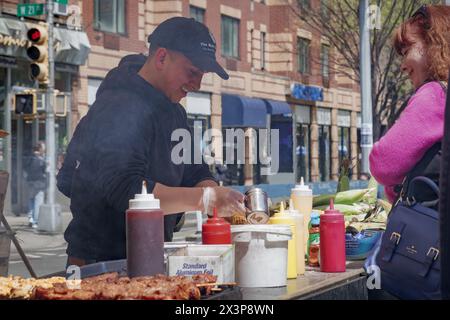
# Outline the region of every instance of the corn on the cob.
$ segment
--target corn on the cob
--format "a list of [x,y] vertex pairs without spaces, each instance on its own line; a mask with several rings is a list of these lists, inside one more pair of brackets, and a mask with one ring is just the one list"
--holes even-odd
[[317,195],[313,197],[313,207],[321,206],[325,205],[329,205],[330,201],[330,199],[333,199],[334,201],[335,195],[336,194],[324,194],[322,195]]
[[[352,215],[363,214],[359,208],[352,205],[344,204],[336,204],[335,202],[334,207],[335,209],[340,211],[341,212],[345,215]],[[324,211],[330,208],[328,207],[330,206],[324,205],[323,206],[319,206],[312,208],[315,210],[320,210]]]
[[353,189],[355,190],[350,190],[337,193],[335,199],[335,203],[340,204],[351,204],[359,202],[364,196],[367,193],[368,189]]
[[392,205],[393,204],[391,204],[387,201],[380,199],[378,199],[378,204],[382,206],[384,210],[388,213],[391,211]]

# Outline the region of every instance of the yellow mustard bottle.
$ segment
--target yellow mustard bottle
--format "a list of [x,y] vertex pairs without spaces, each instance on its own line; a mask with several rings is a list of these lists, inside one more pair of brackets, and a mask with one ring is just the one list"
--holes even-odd
[[284,202],[281,202],[280,212],[275,213],[269,220],[269,224],[273,224],[288,225],[291,227],[292,237],[288,242],[288,248],[287,279],[293,279],[297,278],[297,268],[296,245],[296,223],[294,217],[284,211]]
[[289,202],[289,207],[288,214],[292,216],[295,220],[296,232],[296,245],[297,275],[305,275],[305,257],[304,238],[303,234],[304,230],[304,218],[303,214],[299,213],[299,211],[294,208],[293,201],[291,198]]

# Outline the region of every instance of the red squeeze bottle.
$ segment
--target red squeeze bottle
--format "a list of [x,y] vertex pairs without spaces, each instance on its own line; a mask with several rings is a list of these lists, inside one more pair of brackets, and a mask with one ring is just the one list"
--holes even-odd
[[339,211],[334,209],[333,199],[330,199],[330,208],[323,213],[320,217],[320,263],[321,271],[330,273],[337,272],[345,272],[346,268],[345,237],[345,228],[344,215]]
[[209,218],[202,226],[202,244],[232,244],[231,237],[231,225],[223,219],[217,216],[217,210],[218,209],[214,208],[213,213],[213,218]]
[[146,182],[143,180],[142,194],[136,194],[134,199],[130,199],[129,204],[129,208],[126,212],[126,239],[127,261],[127,271],[129,277],[146,276],[151,276],[157,274],[165,274],[164,259],[164,214],[159,205],[159,199],[155,199],[153,194],[147,194]]

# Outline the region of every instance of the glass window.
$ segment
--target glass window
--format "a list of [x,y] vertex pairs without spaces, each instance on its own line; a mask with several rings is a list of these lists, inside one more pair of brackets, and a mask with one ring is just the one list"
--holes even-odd
[[339,167],[340,167],[344,158],[350,158],[350,146],[351,148],[350,141],[350,128],[346,127],[338,127],[338,147],[339,163]]
[[204,23],[205,15],[205,9],[193,6],[190,6],[190,17],[201,23]]
[[309,9],[310,7],[310,0],[298,0],[298,3],[301,8],[305,9]]
[[222,16],[221,31],[222,51],[222,55],[228,57],[235,58],[239,58],[239,20],[226,16]]
[[321,48],[321,62],[322,76],[325,78],[329,78],[329,46],[327,45],[322,45]]
[[29,88],[33,88],[35,87],[35,83],[34,81],[30,79],[29,74],[30,63],[27,61],[22,60],[18,60],[17,63],[18,68],[15,68],[11,69],[12,85],[13,86],[25,87]]
[[266,49],[266,34],[265,32],[261,32],[261,69],[264,70],[265,68],[265,63],[266,59],[265,55]]
[[[197,136],[193,134],[198,132],[200,135],[201,133],[200,142],[198,145],[200,147],[200,151],[203,155],[203,152],[206,146],[204,141],[203,140],[203,136],[206,130],[208,130],[210,126],[210,116],[205,115],[189,114],[187,116],[187,121],[189,129],[191,133],[192,141],[191,151],[194,152],[194,143]],[[194,133],[194,129],[196,130]]]
[[271,129],[279,129],[279,172],[282,173],[293,173],[293,136],[292,119],[291,117],[277,116],[271,116]]
[[297,171],[296,181],[300,181],[300,178],[303,177],[305,181],[310,181],[310,174],[311,170],[310,161],[311,157],[310,156],[310,126],[307,124],[296,123],[296,162],[297,168],[296,173]]
[[331,163],[330,140],[330,126],[319,126],[319,138],[318,136],[319,144],[319,181],[327,181],[330,179],[331,169]]
[[98,30],[114,33],[124,34],[126,32],[125,27],[125,0],[95,0],[94,13],[95,21],[95,25]]
[[298,70],[300,73],[304,73],[308,74],[310,71],[310,40],[302,38],[298,38]]
[[102,81],[102,79],[92,78],[88,78],[88,106],[91,107],[95,101],[97,91]]
[[[225,170],[223,171],[225,172],[224,185],[244,185],[245,179],[244,168],[244,164],[237,161],[239,156],[238,149],[236,141],[226,141],[226,128],[222,129],[223,141],[223,158]],[[233,144],[234,150],[233,148],[234,156],[234,162],[230,163],[228,162],[226,157],[227,149],[231,144]]]
[[70,92],[71,90],[71,86],[69,82],[71,78],[71,74],[66,72],[63,72],[55,71],[55,89],[60,91],[63,92]]
[[328,4],[328,0],[321,0],[321,14],[323,18],[328,18],[329,16]]

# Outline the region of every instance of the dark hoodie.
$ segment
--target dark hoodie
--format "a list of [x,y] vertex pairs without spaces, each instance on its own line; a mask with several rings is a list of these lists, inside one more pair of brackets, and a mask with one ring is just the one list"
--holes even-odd
[[101,261],[126,258],[125,212],[129,205],[128,201],[141,191],[143,179],[147,180],[148,192],[152,191],[156,182],[175,187],[179,186],[190,187],[195,186],[200,181],[213,178],[206,165],[174,164],[171,160],[172,149],[179,141],[171,141],[172,132],[176,129],[183,128],[188,129],[186,114],[182,106],[174,103],[137,74],[147,59],[144,55],[130,55],[122,59],[117,67],[109,72],[99,88],[95,102],[77,127],[69,146],[64,164],[57,177],[58,189],[71,199],[71,208],[73,219],[65,232],[65,238],[68,243],[67,254],[81,259]]

